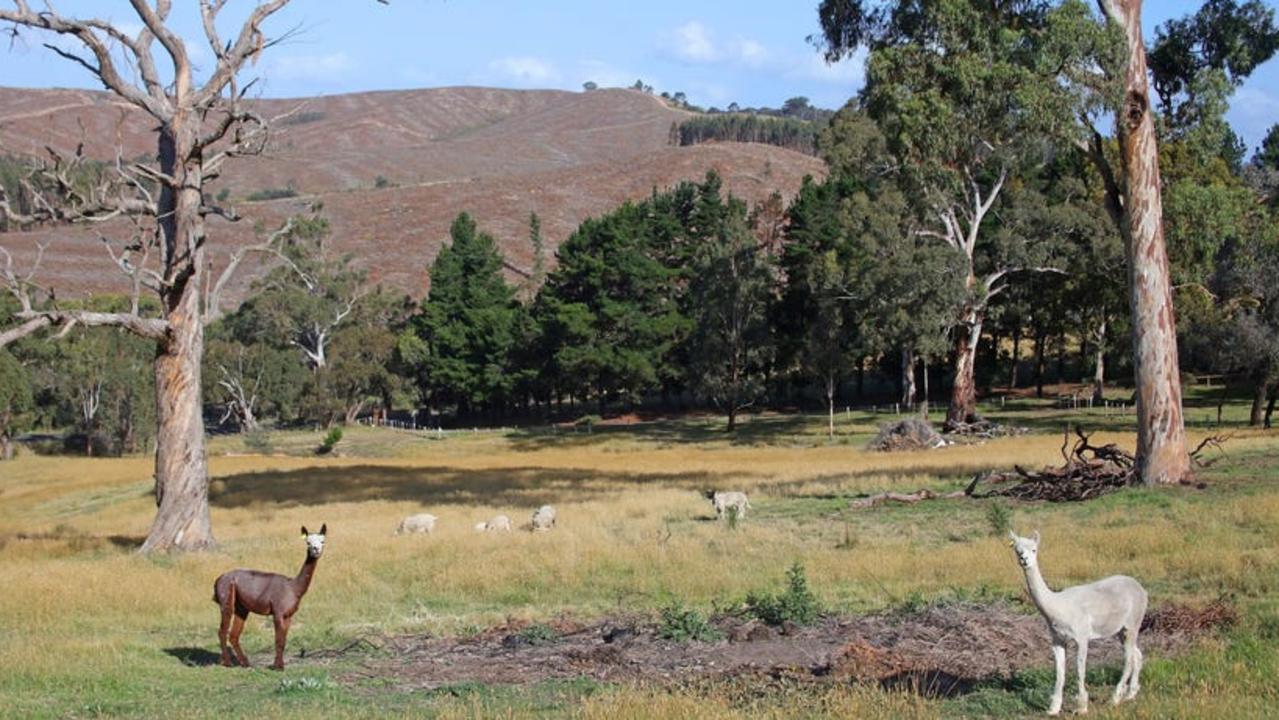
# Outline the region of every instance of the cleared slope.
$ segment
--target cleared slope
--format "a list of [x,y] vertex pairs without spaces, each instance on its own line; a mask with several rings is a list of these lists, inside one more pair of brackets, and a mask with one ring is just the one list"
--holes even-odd
[[[789,198],[806,174],[820,175],[824,168],[817,159],[772,146],[718,143],[684,148],[668,146],[670,124],[687,115],[644,93],[616,90],[582,93],[451,88],[438,90],[383,92],[262,103],[267,114],[292,112],[273,135],[270,153],[233,164],[210,193],[226,188],[246,219],[239,223],[210,222],[214,264],[220,264],[233,247],[252,241],[255,222],[267,227],[319,200],[332,223],[335,247],[354,254],[375,278],[421,298],[427,289],[427,269],[446,238],[449,224],[459,212],[471,212],[484,230],[496,236],[509,265],[518,270],[531,266],[527,221],[533,211],[541,217],[549,251],[555,249],[584,219],[683,180],[700,180],[710,168],[720,172],[730,193],[758,203],[776,190]],[[0,152],[36,153],[44,145],[70,149],[83,139],[90,156],[109,157],[118,142],[127,158],[146,153],[151,140],[139,118],[102,93],[60,90],[42,91],[0,89]],[[0,235],[21,268],[33,261],[38,243],[50,244],[39,278],[65,298],[92,292],[124,292],[128,285],[113,272],[98,236],[118,237],[127,230],[123,224],[100,227],[49,228]],[[295,186],[301,196],[268,202],[243,201],[252,190]],[[228,292],[230,301],[240,298],[253,273],[249,272]],[[375,188],[379,175],[393,186]]]

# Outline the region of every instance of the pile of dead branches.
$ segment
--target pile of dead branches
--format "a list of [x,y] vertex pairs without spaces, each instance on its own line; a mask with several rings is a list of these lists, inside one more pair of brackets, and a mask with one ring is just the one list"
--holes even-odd
[[[1045,468],[1036,472],[1015,466],[1012,472],[992,472],[976,475],[965,491],[968,496],[976,498],[996,497],[1057,502],[1068,502],[1088,500],[1134,483],[1137,479],[1134,455],[1114,444],[1095,446],[1090,441],[1091,436],[1079,427],[1075,427],[1077,439],[1068,454],[1065,447],[1070,443],[1068,431],[1063,443],[1062,453],[1066,463],[1061,467]],[[992,487],[994,488],[979,492],[979,487]]]
[[947,422],[942,430],[948,435],[979,439],[991,439],[1023,435],[1029,432],[1028,428],[1023,427],[1003,425],[973,414],[966,421],[958,422]]
[[909,418],[883,426],[869,444],[870,450],[887,452],[932,449],[951,444],[944,438],[925,420],[917,418]]
[[1151,610],[1145,617],[1141,628],[1143,632],[1151,630],[1166,634],[1198,634],[1220,628],[1229,628],[1239,621],[1239,612],[1232,597],[1223,596],[1202,607],[1197,607],[1174,603],[1165,605]]

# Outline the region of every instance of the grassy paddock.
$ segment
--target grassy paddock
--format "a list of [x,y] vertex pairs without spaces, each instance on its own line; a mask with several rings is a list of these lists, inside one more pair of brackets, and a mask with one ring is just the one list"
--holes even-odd
[[[779,584],[788,565],[800,559],[822,604],[838,612],[865,612],[944,599],[1021,598],[1021,577],[986,502],[942,502],[850,512],[848,498],[887,489],[955,489],[982,468],[1056,463],[1068,412],[1014,409],[1008,415],[1045,432],[971,447],[891,455],[870,454],[860,447],[883,415],[843,415],[836,442],[825,440],[822,417],[759,417],[734,441],[725,440],[712,419],[597,430],[592,433],[525,431],[454,433],[438,439],[360,427],[347,432],[335,457],[306,456],[321,433],[274,433],[272,456],[246,454],[241,438],[215,438],[211,457],[213,520],[221,548],[215,553],[147,558],[131,553],[154,513],[148,459],[91,460],[24,455],[0,471],[0,715],[53,717],[99,715],[218,717],[254,712],[275,717],[437,715],[442,717],[571,715],[582,717],[902,717],[1034,715],[1041,708],[1052,678],[1042,672],[946,701],[852,686],[758,696],[721,690],[602,686],[586,681],[507,688],[464,686],[431,693],[401,693],[334,682],[343,664],[301,665],[282,674],[198,666],[217,650],[212,578],[228,568],[246,566],[293,574],[304,556],[298,526],[330,525],[329,545],[290,637],[289,654],[340,647],[364,635],[409,632],[461,634],[511,618],[539,620],[566,614],[585,619],[619,610],[651,612],[672,598],[703,609]],[[1084,505],[1011,505],[1013,526],[1044,533],[1042,561],[1050,583],[1061,586],[1120,571],[1141,578],[1156,602],[1201,602],[1232,592],[1245,612],[1243,625],[1175,660],[1150,658],[1141,701],[1116,714],[1096,705],[1102,717],[1261,717],[1279,701],[1279,501],[1279,437],[1243,431],[1228,444],[1229,456],[1206,473],[1210,488],[1130,489]],[[501,511],[524,524],[535,507],[549,501],[559,509],[559,528],[547,534],[477,535],[470,526]],[[734,531],[718,523],[699,490],[709,487],[750,491],[754,510]],[[395,537],[399,518],[420,510],[441,517],[434,535]],[[254,619],[243,639],[259,663],[270,648],[269,621]],[[1107,431],[1096,439],[1131,444],[1120,418],[1086,418]],[[1103,700],[1105,674],[1091,691]]]

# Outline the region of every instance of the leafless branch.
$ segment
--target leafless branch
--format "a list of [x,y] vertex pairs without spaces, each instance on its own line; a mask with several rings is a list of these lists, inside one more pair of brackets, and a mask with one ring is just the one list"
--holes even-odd
[[172,109],[151,95],[144,92],[124,79],[118,71],[106,38],[119,41],[132,50],[135,43],[121,32],[104,30],[111,24],[101,20],[77,20],[64,17],[46,2],[46,10],[39,12],[32,11],[25,0],[13,0],[14,9],[0,10],[0,21],[8,21],[16,26],[48,31],[77,38],[92,54],[95,62],[54,47],[55,52],[83,66],[98,78],[106,88],[132,104],[145,110],[158,119],[168,119],[172,114]]
[[289,217],[281,227],[269,234],[263,242],[241,248],[232,254],[226,266],[210,290],[206,293],[204,319],[206,325],[217,319],[221,313],[221,297],[226,285],[234,276],[241,262],[250,254],[271,254],[279,257],[292,265],[295,271],[302,273],[279,249],[280,244],[296,228],[297,218]]

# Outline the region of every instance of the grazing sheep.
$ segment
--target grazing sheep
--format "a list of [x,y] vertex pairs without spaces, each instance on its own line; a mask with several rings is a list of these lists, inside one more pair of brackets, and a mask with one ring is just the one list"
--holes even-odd
[[495,532],[499,531],[504,532],[510,532],[512,528],[512,524],[510,518],[505,515],[497,515],[486,522],[480,522],[475,525],[475,530],[483,532]]
[[397,529],[396,534],[411,533],[432,533],[435,527],[437,517],[427,512],[408,516],[402,520]]
[[738,519],[745,519],[747,509],[752,508],[746,494],[742,492],[731,491],[727,492],[723,491],[705,490],[703,495],[712,502],[716,512],[717,519],[723,519],[729,508],[734,508]]
[[550,505],[544,505],[534,512],[532,516],[532,531],[546,531],[552,529],[556,523],[556,511],[554,507]]

